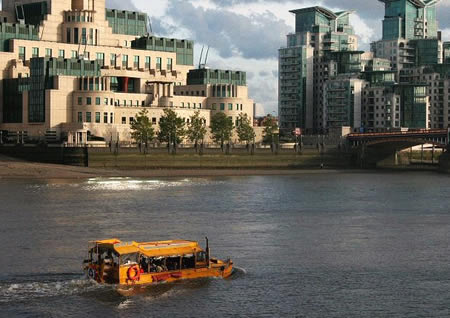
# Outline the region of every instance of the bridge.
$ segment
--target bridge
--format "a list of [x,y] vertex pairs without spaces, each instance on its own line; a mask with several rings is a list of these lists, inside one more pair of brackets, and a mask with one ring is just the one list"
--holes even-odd
[[347,140],[353,151],[357,156],[357,159],[361,166],[368,167],[375,166],[380,162],[392,158],[395,165],[398,165],[398,153],[403,150],[419,145],[430,144],[433,146],[433,150],[437,148],[445,150],[448,148],[450,137],[450,129],[435,129],[433,130],[418,130],[378,133],[355,133],[347,135]]

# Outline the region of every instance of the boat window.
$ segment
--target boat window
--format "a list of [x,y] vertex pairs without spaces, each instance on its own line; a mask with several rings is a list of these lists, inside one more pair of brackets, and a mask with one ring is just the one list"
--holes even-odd
[[187,254],[189,255],[184,255],[182,259],[182,268],[185,269],[195,268],[195,259],[194,254]]
[[126,265],[137,264],[138,262],[138,253],[130,253],[132,254],[127,254],[121,255],[120,260],[120,265]]
[[140,255],[139,265],[141,269],[144,273],[149,273],[150,271],[150,258],[149,258],[144,255]]
[[171,256],[166,258],[166,265],[168,270],[171,271],[175,271],[180,269],[180,263],[181,257],[179,256]]
[[201,263],[206,262],[206,252],[202,251],[203,252],[198,252],[197,255],[197,262]]
[[148,266],[148,271],[153,273],[158,272],[164,272],[168,271],[168,270],[165,264],[166,261],[164,257],[156,257],[152,258],[147,258]]

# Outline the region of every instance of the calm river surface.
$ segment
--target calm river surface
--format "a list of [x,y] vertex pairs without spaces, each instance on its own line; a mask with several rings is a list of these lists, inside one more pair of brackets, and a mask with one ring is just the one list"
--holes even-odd
[[[448,317],[450,313],[450,259],[449,246],[450,224],[450,176],[426,173],[350,173],[310,174],[288,177],[244,177],[140,180],[136,179],[97,179],[81,181],[40,181],[0,180],[0,317]],[[84,279],[81,266],[89,240],[114,237],[126,240],[154,240],[180,238],[202,241],[205,235],[209,236],[213,254],[220,258],[232,257],[238,269],[231,280],[209,279],[148,287],[137,296],[122,297],[114,287],[99,286]]]

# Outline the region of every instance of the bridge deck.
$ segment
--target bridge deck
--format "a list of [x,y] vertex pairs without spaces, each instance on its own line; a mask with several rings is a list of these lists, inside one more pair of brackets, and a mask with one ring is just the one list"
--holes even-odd
[[435,129],[431,130],[417,130],[397,132],[373,133],[352,133],[347,136],[348,140],[352,141],[371,140],[377,139],[408,138],[408,137],[413,138],[447,138],[449,131],[446,129]]

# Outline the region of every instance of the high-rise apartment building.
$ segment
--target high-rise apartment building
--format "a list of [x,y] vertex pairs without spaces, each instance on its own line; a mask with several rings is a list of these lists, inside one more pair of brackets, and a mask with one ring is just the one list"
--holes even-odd
[[[383,22],[383,38],[371,44],[371,52],[357,51],[356,40],[348,23],[348,11],[345,21],[337,24],[347,26],[338,30],[350,35],[348,41],[342,39],[331,49],[327,42],[331,38],[326,34],[321,34],[318,41],[317,34],[304,33],[308,26],[313,30],[333,28],[332,19],[326,20],[320,15],[329,10],[317,7],[291,11],[302,15],[296,15],[296,33],[288,36],[288,47],[280,50],[279,100],[280,126],[288,133],[296,126],[317,133],[335,127],[350,126],[356,131],[383,131],[404,128],[418,129],[448,127],[450,122],[449,112],[450,104],[450,42],[442,42],[436,17],[436,6],[439,0],[378,0],[385,5],[385,16]],[[299,73],[300,61],[293,49],[299,47],[309,54],[310,64],[303,63],[303,71]],[[288,52],[297,56],[297,64],[291,66],[287,57]],[[304,39],[299,35],[306,35],[306,40],[298,42],[289,39]],[[306,80],[294,82],[290,79],[298,79],[299,75]],[[346,46],[347,42],[352,42],[352,46]],[[311,19],[317,14],[320,18]]]
[[66,141],[70,143],[86,143],[90,138],[109,140],[118,138],[122,141],[131,141],[130,124],[142,109],[147,109],[156,130],[164,109],[169,107],[188,122],[195,111],[200,111],[205,120],[205,124],[209,125],[211,116],[218,112],[223,112],[236,121],[240,113],[246,113],[253,122],[253,102],[248,96],[245,72],[194,68],[194,45],[192,41],[158,37],[148,34],[147,15],[143,13],[110,9],[105,8],[105,0],[3,0],[3,9],[0,13],[0,125],[2,136],[13,136],[19,132],[31,139]]
[[323,87],[326,80],[331,76],[338,75],[337,63],[331,63],[326,54],[330,52],[351,51],[356,50],[358,45],[354,31],[349,22],[350,11],[334,12],[322,7],[313,7],[291,11],[295,16],[296,23],[295,28],[295,33],[287,35],[287,47],[279,49],[279,105],[280,129],[284,131],[291,131],[296,128],[302,128],[310,132],[316,132],[323,129]]

